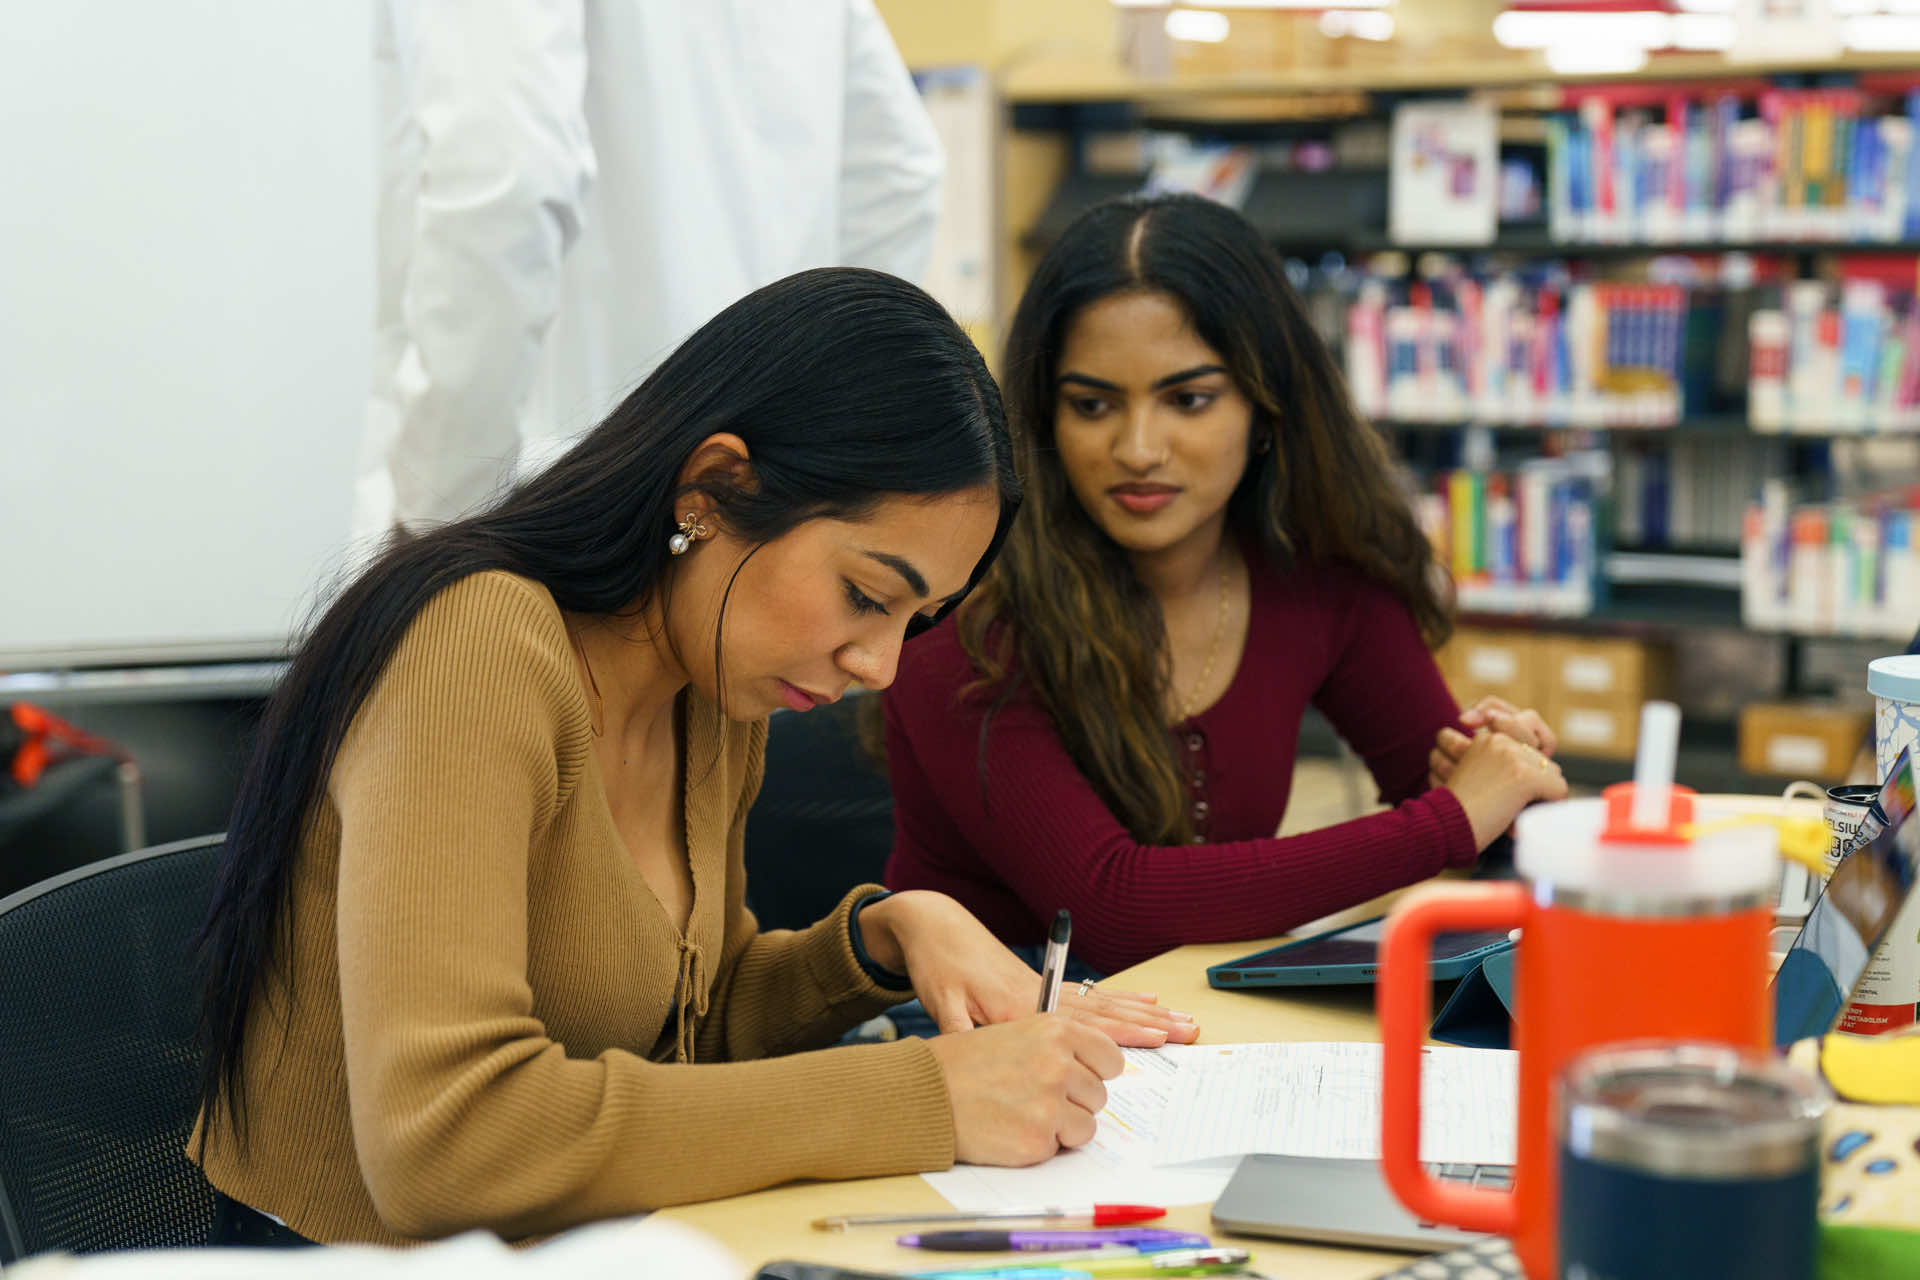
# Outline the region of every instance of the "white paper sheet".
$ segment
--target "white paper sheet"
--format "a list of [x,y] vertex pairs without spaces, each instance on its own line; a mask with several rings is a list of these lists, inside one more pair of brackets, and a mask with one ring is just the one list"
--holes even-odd
[[922,1176],[958,1211],[980,1211],[1064,1203],[1147,1203],[1168,1206],[1216,1201],[1238,1163],[1237,1155],[1173,1167],[1157,1167],[1153,1159],[1169,1091],[1184,1063],[1201,1050],[1191,1046],[1170,1046],[1161,1050],[1125,1049],[1126,1067],[1122,1076],[1108,1083],[1108,1104],[1098,1118],[1096,1137],[1086,1147],[1064,1152],[1038,1165],[1016,1169],[964,1165]]
[[[1378,1158],[1380,1153],[1382,1049],[1374,1043],[1301,1042],[1192,1046],[1170,1078],[1151,1157],[1161,1165],[1261,1153],[1316,1157]],[[1428,1162],[1513,1163],[1517,1144],[1517,1053],[1429,1045],[1423,1049],[1421,1157]]]

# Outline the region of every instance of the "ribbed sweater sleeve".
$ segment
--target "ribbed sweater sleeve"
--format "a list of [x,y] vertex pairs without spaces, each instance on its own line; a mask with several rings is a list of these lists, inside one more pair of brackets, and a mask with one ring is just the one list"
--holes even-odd
[[[953,1159],[950,1104],[934,1056],[920,1040],[716,1064],[659,1064],[619,1048],[575,1059],[537,1017],[528,976],[529,845],[556,816],[591,749],[564,630],[549,601],[523,580],[485,573],[446,590],[420,614],[349,731],[330,782],[341,823],[337,932],[346,1071],[354,1148],[379,1217],[403,1236],[436,1236],[479,1225],[511,1237],[551,1232],[582,1222],[756,1189],[796,1178],[839,1178],[943,1168]],[[841,979],[852,961],[828,923],[782,940],[741,944],[716,1021],[729,1021],[739,1045],[771,1043],[776,1001],[788,990],[817,1005],[833,992],[862,993]],[[783,959],[799,962],[786,988],[768,971]]]
[[710,1018],[703,1027],[699,1055],[701,1061],[765,1057],[832,1044],[853,1026],[911,997],[911,993],[890,992],[867,978],[852,950],[848,918],[856,901],[883,888],[867,883],[849,892],[829,916],[804,930],[730,931],[730,945],[715,988],[714,1003],[724,1016]]
[[[1397,804],[1427,791],[1429,756],[1441,726],[1460,727],[1459,710],[1409,612],[1384,587],[1344,577],[1328,594],[1334,597],[1325,613],[1324,659],[1327,672],[1312,701],[1367,765],[1386,804]],[[1449,849],[1449,860],[1463,864],[1474,860],[1467,826],[1468,847]]]
[[[995,889],[969,900],[969,886],[995,881],[1040,919],[1065,906],[1074,916],[1074,950],[1097,970],[1113,972],[1181,945],[1266,937],[1476,858],[1470,825],[1451,791],[1425,788],[1426,755],[1436,729],[1457,719],[1456,709],[1405,610],[1360,592],[1324,635],[1288,637],[1301,650],[1338,649],[1316,700],[1369,763],[1386,798],[1400,802],[1388,811],[1292,836],[1164,847],[1135,840],[1076,766],[1048,714],[1020,695],[993,714],[982,746],[987,700],[961,692],[977,678],[949,628],[918,642],[884,701],[889,768],[895,791],[896,843],[887,878],[893,888],[946,888],[1003,933],[1018,925],[994,912]],[[1269,707],[1230,707],[1212,750],[1254,752],[1274,734],[1297,734],[1297,723],[1274,724]],[[965,851],[963,868],[934,864],[935,831],[950,828]],[[1292,654],[1247,652],[1244,662],[1290,662]]]

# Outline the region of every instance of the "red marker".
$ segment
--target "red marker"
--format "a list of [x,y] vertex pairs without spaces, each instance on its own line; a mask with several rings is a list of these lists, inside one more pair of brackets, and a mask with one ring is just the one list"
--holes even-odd
[[934,1214],[874,1215],[850,1215],[816,1218],[812,1224],[815,1229],[839,1231],[854,1226],[923,1223],[1023,1220],[1071,1220],[1088,1223],[1096,1227],[1132,1225],[1164,1217],[1166,1209],[1154,1206],[1127,1204],[1096,1204],[1089,1206],[1049,1207],[1030,1209]]

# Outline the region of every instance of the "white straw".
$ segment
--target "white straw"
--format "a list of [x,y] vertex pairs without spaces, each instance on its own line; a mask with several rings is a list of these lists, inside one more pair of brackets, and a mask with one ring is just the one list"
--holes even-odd
[[1660,830],[1667,826],[1679,735],[1680,711],[1673,702],[1651,701],[1643,704],[1635,766],[1631,826],[1641,830]]

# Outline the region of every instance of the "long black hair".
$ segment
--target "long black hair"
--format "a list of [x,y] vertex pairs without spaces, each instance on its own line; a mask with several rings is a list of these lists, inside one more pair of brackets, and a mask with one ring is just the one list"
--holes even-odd
[[1381,434],[1356,412],[1334,359],[1312,325],[1278,255],[1244,217],[1226,206],[1192,195],[1118,198],[1093,207],[1074,221],[1038,264],[1010,325],[1002,378],[1028,501],[1000,560],[957,618],[960,640],[999,705],[1022,685],[1048,710],[1076,764],[1138,841],[1185,844],[1192,836],[1187,787],[1164,723],[1168,665],[1163,618],[1153,595],[1134,573],[1126,553],[1100,529],[1072,491],[1055,443],[1058,365],[1072,324],[1091,304],[1115,295],[1157,292],[1176,302],[1200,338],[1219,355],[1253,409],[1249,462],[1227,505],[1227,527],[1279,571],[1301,562],[1341,566],[1382,584],[1403,603],[1430,644],[1440,644],[1450,629],[1450,609],[1433,580],[1431,550],[1394,475],[1391,453]]
[[[209,1123],[225,1104],[243,1126],[241,1069],[248,1010],[288,926],[290,869],[317,810],[342,737],[415,616],[438,592],[474,573],[503,569],[541,582],[564,611],[610,616],[644,609],[660,590],[679,503],[690,487],[711,499],[719,524],[749,544],[767,543],[812,517],[860,518],[889,495],[941,495],[990,483],[1000,494],[1000,524],[972,579],[986,571],[1021,499],[1002,402],[978,350],[935,300],[905,281],[873,270],[830,268],[803,272],[746,295],[697,331],[570,451],[482,512],[414,537],[398,539],[319,612],[270,700],[239,786],[210,908],[196,940],[202,985],[200,1103]],[[748,445],[750,477],[680,484],[681,470],[699,443],[718,431],[736,434]]]

